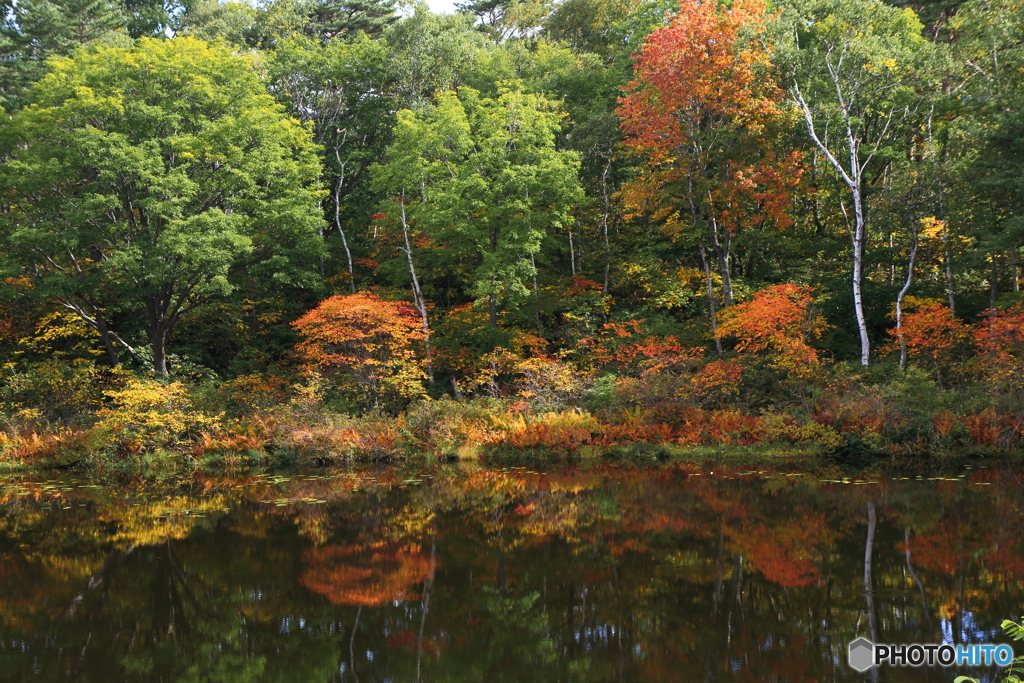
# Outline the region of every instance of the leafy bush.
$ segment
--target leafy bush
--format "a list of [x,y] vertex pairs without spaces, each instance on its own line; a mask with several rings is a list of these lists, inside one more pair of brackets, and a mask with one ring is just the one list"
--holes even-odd
[[107,443],[134,456],[146,449],[173,447],[206,431],[214,430],[221,425],[221,416],[208,416],[194,408],[185,385],[179,382],[164,383],[151,379],[131,378],[123,388],[105,393],[113,403],[97,413],[100,420],[95,427]]

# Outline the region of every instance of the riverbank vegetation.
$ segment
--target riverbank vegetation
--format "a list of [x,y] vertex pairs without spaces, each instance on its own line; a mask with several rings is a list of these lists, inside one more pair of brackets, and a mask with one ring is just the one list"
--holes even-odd
[[408,457],[469,458],[527,454],[675,456],[696,448],[767,448],[826,458],[992,455],[1017,450],[1024,435],[1024,301],[1019,263],[1023,243],[1024,7],[1013,0],[887,4],[878,0],[737,2],[581,0],[469,3],[450,16],[382,1],[271,0],[253,5],[212,0],[148,5],[41,0],[8,6],[2,31],[0,154],[0,458],[7,467],[132,463],[158,458],[190,463]]

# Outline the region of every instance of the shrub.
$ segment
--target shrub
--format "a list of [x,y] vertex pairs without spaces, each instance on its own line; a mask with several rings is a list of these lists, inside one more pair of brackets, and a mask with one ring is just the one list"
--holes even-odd
[[164,383],[151,379],[134,378],[129,380],[124,388],[106,392],[113,404],[97,412],[101,420],[94,428],[104,435],[104,440],[125,452],[134,455],[153,448],[173,447],[206,431],[213,430],[220,426],[220,417],[209,416],[195,409],[188,395],[187,388],[181,382]]
[[296,346],[310,370],[337,379],[358,398],[366,410],[381,409],[395,414],[412,401],[425,395],[423,383],[426,375],[418,356],[416,343],[424,339],[422,323],[408,303],[385,301],[374,295],[365,293],[331,297],[292,324],[305,339]]

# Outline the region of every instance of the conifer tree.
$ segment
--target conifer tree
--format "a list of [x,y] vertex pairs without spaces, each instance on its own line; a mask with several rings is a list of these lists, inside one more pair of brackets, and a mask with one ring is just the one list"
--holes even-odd
[[9,111],[24,104],[24,94],[27,88],[40,79],[45,72],[44,60],[52,56],[68,56],[76,48],[111,34],[124,26],[125,20],[119,9],[107,0],[2,0],[0,6],[4,19],[0,27],[0,103]]
[[398,20],[396,12],[395,0],[320,0],[312,8],[310,31],[325,41],[341,37],[349,37],[361,32],[371,36],[381,33],[388,26]]

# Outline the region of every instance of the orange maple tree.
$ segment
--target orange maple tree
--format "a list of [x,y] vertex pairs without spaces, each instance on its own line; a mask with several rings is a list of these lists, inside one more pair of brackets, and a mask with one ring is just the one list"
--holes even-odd
[[793,223],[786,213],[791,203],[791,190],[800,182],[800,152],[773,147],[770,139],[784,116],[781,104],[785,97],[770,75],[768,54],[761,41],[766,14],[765,5],[758,0],[737,0],[728,8],[703,0],[681,0],[679,14],[649,36],[635,62],[635,79],[627,84],[618,109],[626,149],[642,157],[638,177],[624,186],[621,196],[628,211],[662,220],[667,233],[697,232],[703,249],[706,239],[717,255],[728,305],[732,299],[729,268],[732,240],[743,227],[757,226],[770,219],[784,229]]
[[738,304],[721,312],[718,334],[724,337],[733,337],[737,339],[736,349],[754,354],[767,353],[771,355],[773,364],[780,368],[799,374],[810,373],[818,363],[817,351],[806,343],[809,336],[821,330],[824,325],[809,313],[813,298],[811,288],[789,283],[771,286],[756,293],[751,301]]
[[1004,311],[990,311],[982,314],[984,321],[972,332],[983,370],[992,384],[1003,390],[1024,390],[1024,304],[1018,303]]
[[366,407],[396,408],[424,394],[423,381],[426,376],[419,358],[418,342],[424,339],[422,323],[413,308],[405,302],[385,301],[370,293],[362,292],[358,294],[333,296],[291,324],[306,338],[296,346],[308,370],[341,377],[358,393]]
[[[910,356],[924,359],[935,370],[937,381],[942,382],[942,367],[948,365],[954,360],[956,349],[969,339],[969,329],[954,314],[948,306],[938,303],[923,305],[912,312],[905,314],[902,327],[902,334]],[[900,332],[892,328],[889,333],[895,336]]]

